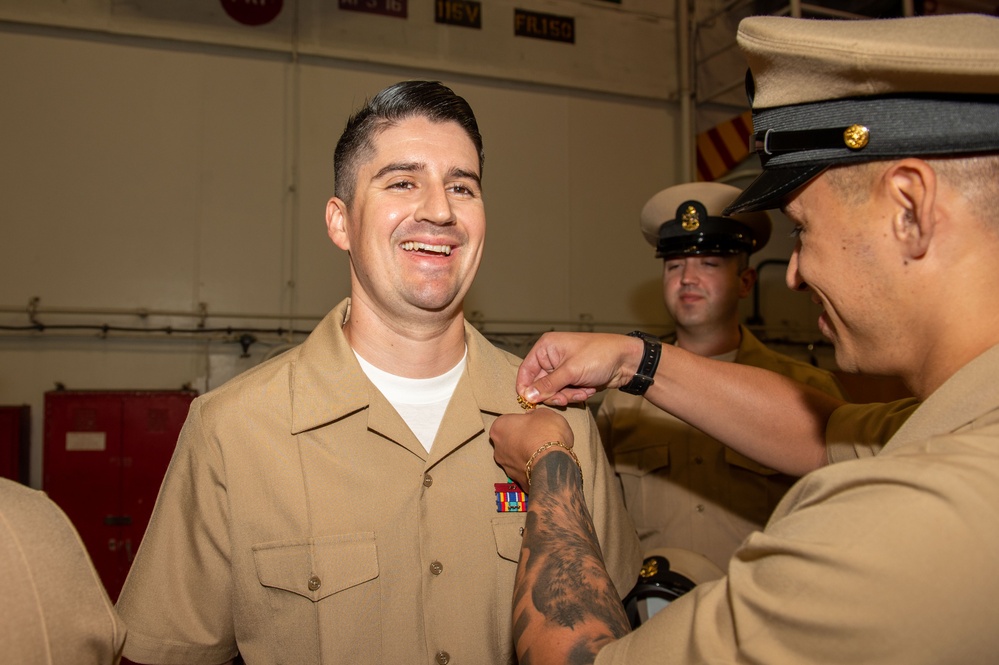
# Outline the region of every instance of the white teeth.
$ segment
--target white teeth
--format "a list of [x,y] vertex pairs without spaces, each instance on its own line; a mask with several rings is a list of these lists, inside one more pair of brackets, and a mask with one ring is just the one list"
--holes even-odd
[[409,241],[402,243],[401,248],[407,251],[423,251],[450,255],[451,251],[451,245],[431,245],[420,242]]

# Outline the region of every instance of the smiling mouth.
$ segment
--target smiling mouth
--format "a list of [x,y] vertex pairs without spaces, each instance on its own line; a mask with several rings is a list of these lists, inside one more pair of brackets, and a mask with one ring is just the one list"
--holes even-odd
[[817,324],[821,334],[830,340],[834,340],[834,329],[830,320],[827,314],[824,312],[818,317]]
[[413,241],[409,241],[401,244],[401,248],[406,251],[414,251],[431,254],[449,256],[451,253],[451,245],[433,245],[425,243]]
[[684,291],[679,294],[679,299],[684,302],[690,302],[702,300],[704,299],[704,295],[693,291]]

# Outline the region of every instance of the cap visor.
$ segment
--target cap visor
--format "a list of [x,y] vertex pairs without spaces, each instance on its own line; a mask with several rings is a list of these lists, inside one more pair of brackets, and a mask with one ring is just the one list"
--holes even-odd
[[767,210],[780,207],[783,199],[811,180],[829,166],[828,164],[812,164],[807,166],[787,167],[773,167],[765,170],[724,210],[723,215]]

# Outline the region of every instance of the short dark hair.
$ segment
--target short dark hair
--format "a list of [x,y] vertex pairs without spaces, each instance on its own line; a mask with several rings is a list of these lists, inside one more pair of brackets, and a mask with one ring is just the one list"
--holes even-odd
[[484,154],[481,136],[472,110],[466,100],[438,81],[404,81],[385,88],[350,117],[335,149],[334,158],[334,190],[337,196],[349,205],[355,193],[357,170],[360,163],[373,149],[373,137],[400,120],[416,116],[424,117],[434,122],[457,122],[475,145],[479,158],[480,177],[484,163]]

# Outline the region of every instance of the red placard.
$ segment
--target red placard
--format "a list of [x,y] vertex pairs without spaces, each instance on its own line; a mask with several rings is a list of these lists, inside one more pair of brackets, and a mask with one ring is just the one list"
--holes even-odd
[[264,25],[274,20],[280,13],[283,7],[283,0],[220,0],[222,7],[229,16],[241,24],[252,26]]

